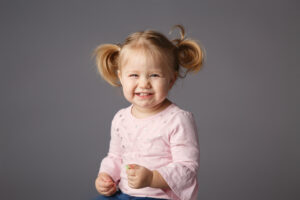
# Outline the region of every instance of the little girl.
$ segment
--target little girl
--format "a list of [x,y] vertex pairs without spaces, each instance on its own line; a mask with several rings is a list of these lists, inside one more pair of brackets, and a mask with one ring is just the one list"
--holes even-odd
[[122,86],[124,97],[131,103],[129,107],[119,110],[113,118],[111,126],[111,140],[108,155],[102,160],[98,176],[95,182],[96,189],[101,195],[96,199],[169,199],[192,200],[197,199],[198,188],[197,173],[199,165],[199,148],[197,132],[195,122],[191,113],[180,108],[167,98],[168,94],[178,77],[185,77],[187,72],[197,72],[203,64],[203,51],[194,40],[186,39],[184,29],[181,25],[175,25],[181,32],[181,38],[171,41],[159,32],[148,30],[130,34],[123,44],[103,44],[96,48],[94,54],[100,74],[109,83],[114,86]]

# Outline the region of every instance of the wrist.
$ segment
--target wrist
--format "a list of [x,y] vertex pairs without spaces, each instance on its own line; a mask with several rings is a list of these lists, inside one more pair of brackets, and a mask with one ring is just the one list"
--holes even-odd
[[156,188],[157,188],[158,173],[156,170],[154,170],[150,172],[152,172],[152,173],[150,185],[149,187]]
[[168,189],[170,188],[166,181],[164,179],[160,174],[158,171],[154,170],[153,172],[152,170],[152,179],[149,187],[156,188],[164,189]]
[[150,174],[149,181],[150,179],[149,183],[149,187],[153,187],[154,183],[154,178],[155,180],[154,176],[155,172],[153,171],[149,171],[152,172]]

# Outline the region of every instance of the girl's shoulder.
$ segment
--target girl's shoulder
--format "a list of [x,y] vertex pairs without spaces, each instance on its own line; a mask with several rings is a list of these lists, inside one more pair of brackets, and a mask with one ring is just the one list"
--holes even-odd
[[192,112],[185,110],[181,108],[177,105],[173,103],[172,103],[170,107],[171,108],[167,110],[169,111],[165,113],[163,117],[166,118],[170,119],[169,120],[174,122],[174,120],[177,121],[194,120],[194,116],[193,116]]
[[183,115],[187,116],[189,115],[193,115],[192,112],[189,111],[181,108],[177,105],[173,103],[172,102],[173,106],[171,110],[170,109],[171,114],[172,112],[178,115]]
[[129,107],[122,108],[116,112],[113,118],[113,122],[115,121],[119,121],[127,117],[128,113],[129,111],[130,113],[130,107],[132,106],[127,106]]
[[185,110],[175,105],[170,109],[168,113],[162,121],[170,131],[169,133],[170,133],[169,137],[173,136],[177,134],[184,133],[184,135],[189,134],[197,133],[196,122],[192,113],[192,112]]

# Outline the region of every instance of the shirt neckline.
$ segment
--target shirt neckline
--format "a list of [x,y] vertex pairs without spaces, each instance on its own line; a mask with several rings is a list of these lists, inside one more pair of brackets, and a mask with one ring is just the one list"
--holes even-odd
[[158,117],[156,116],[163,115],[165,113],[174,106],[176,105],[173,103],[171,103],[171,104],[166,107],[166,108],[159,112],[153,115],[143,118],[137,118],[134,116],[133,115],[131,111],[133,106],[133,104],[130,105],[128,109],[128,114],[132,120],[141,122],[146,121],[153,120],[151,119]]

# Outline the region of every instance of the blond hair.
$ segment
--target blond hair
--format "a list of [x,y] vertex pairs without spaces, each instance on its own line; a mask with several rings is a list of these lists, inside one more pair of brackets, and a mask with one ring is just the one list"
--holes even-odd
[[183,25],[176,25],[171,29],[170,34],[175,28],[179,28],[181,37],[177,39],[171,40],[171,41],[162,34],[156,31],[148,30],[136,32],[128,36],[125,40],[123,44],[104,44],[100,45],[94,50],[93,55],[96,59],[96,64],[99,72],[104,79],[110,84],[114,86],[120,86],[117,72],[126,61],[126,56],[130,50],[141,50],[145,53],[149,53],[152,58],[158,58],[161,62],[165,62],[179,77],[184,78],[188,72],[198,72],[203,65],[204,59],[204,49],[194,40],[185,38],[185,31]]

